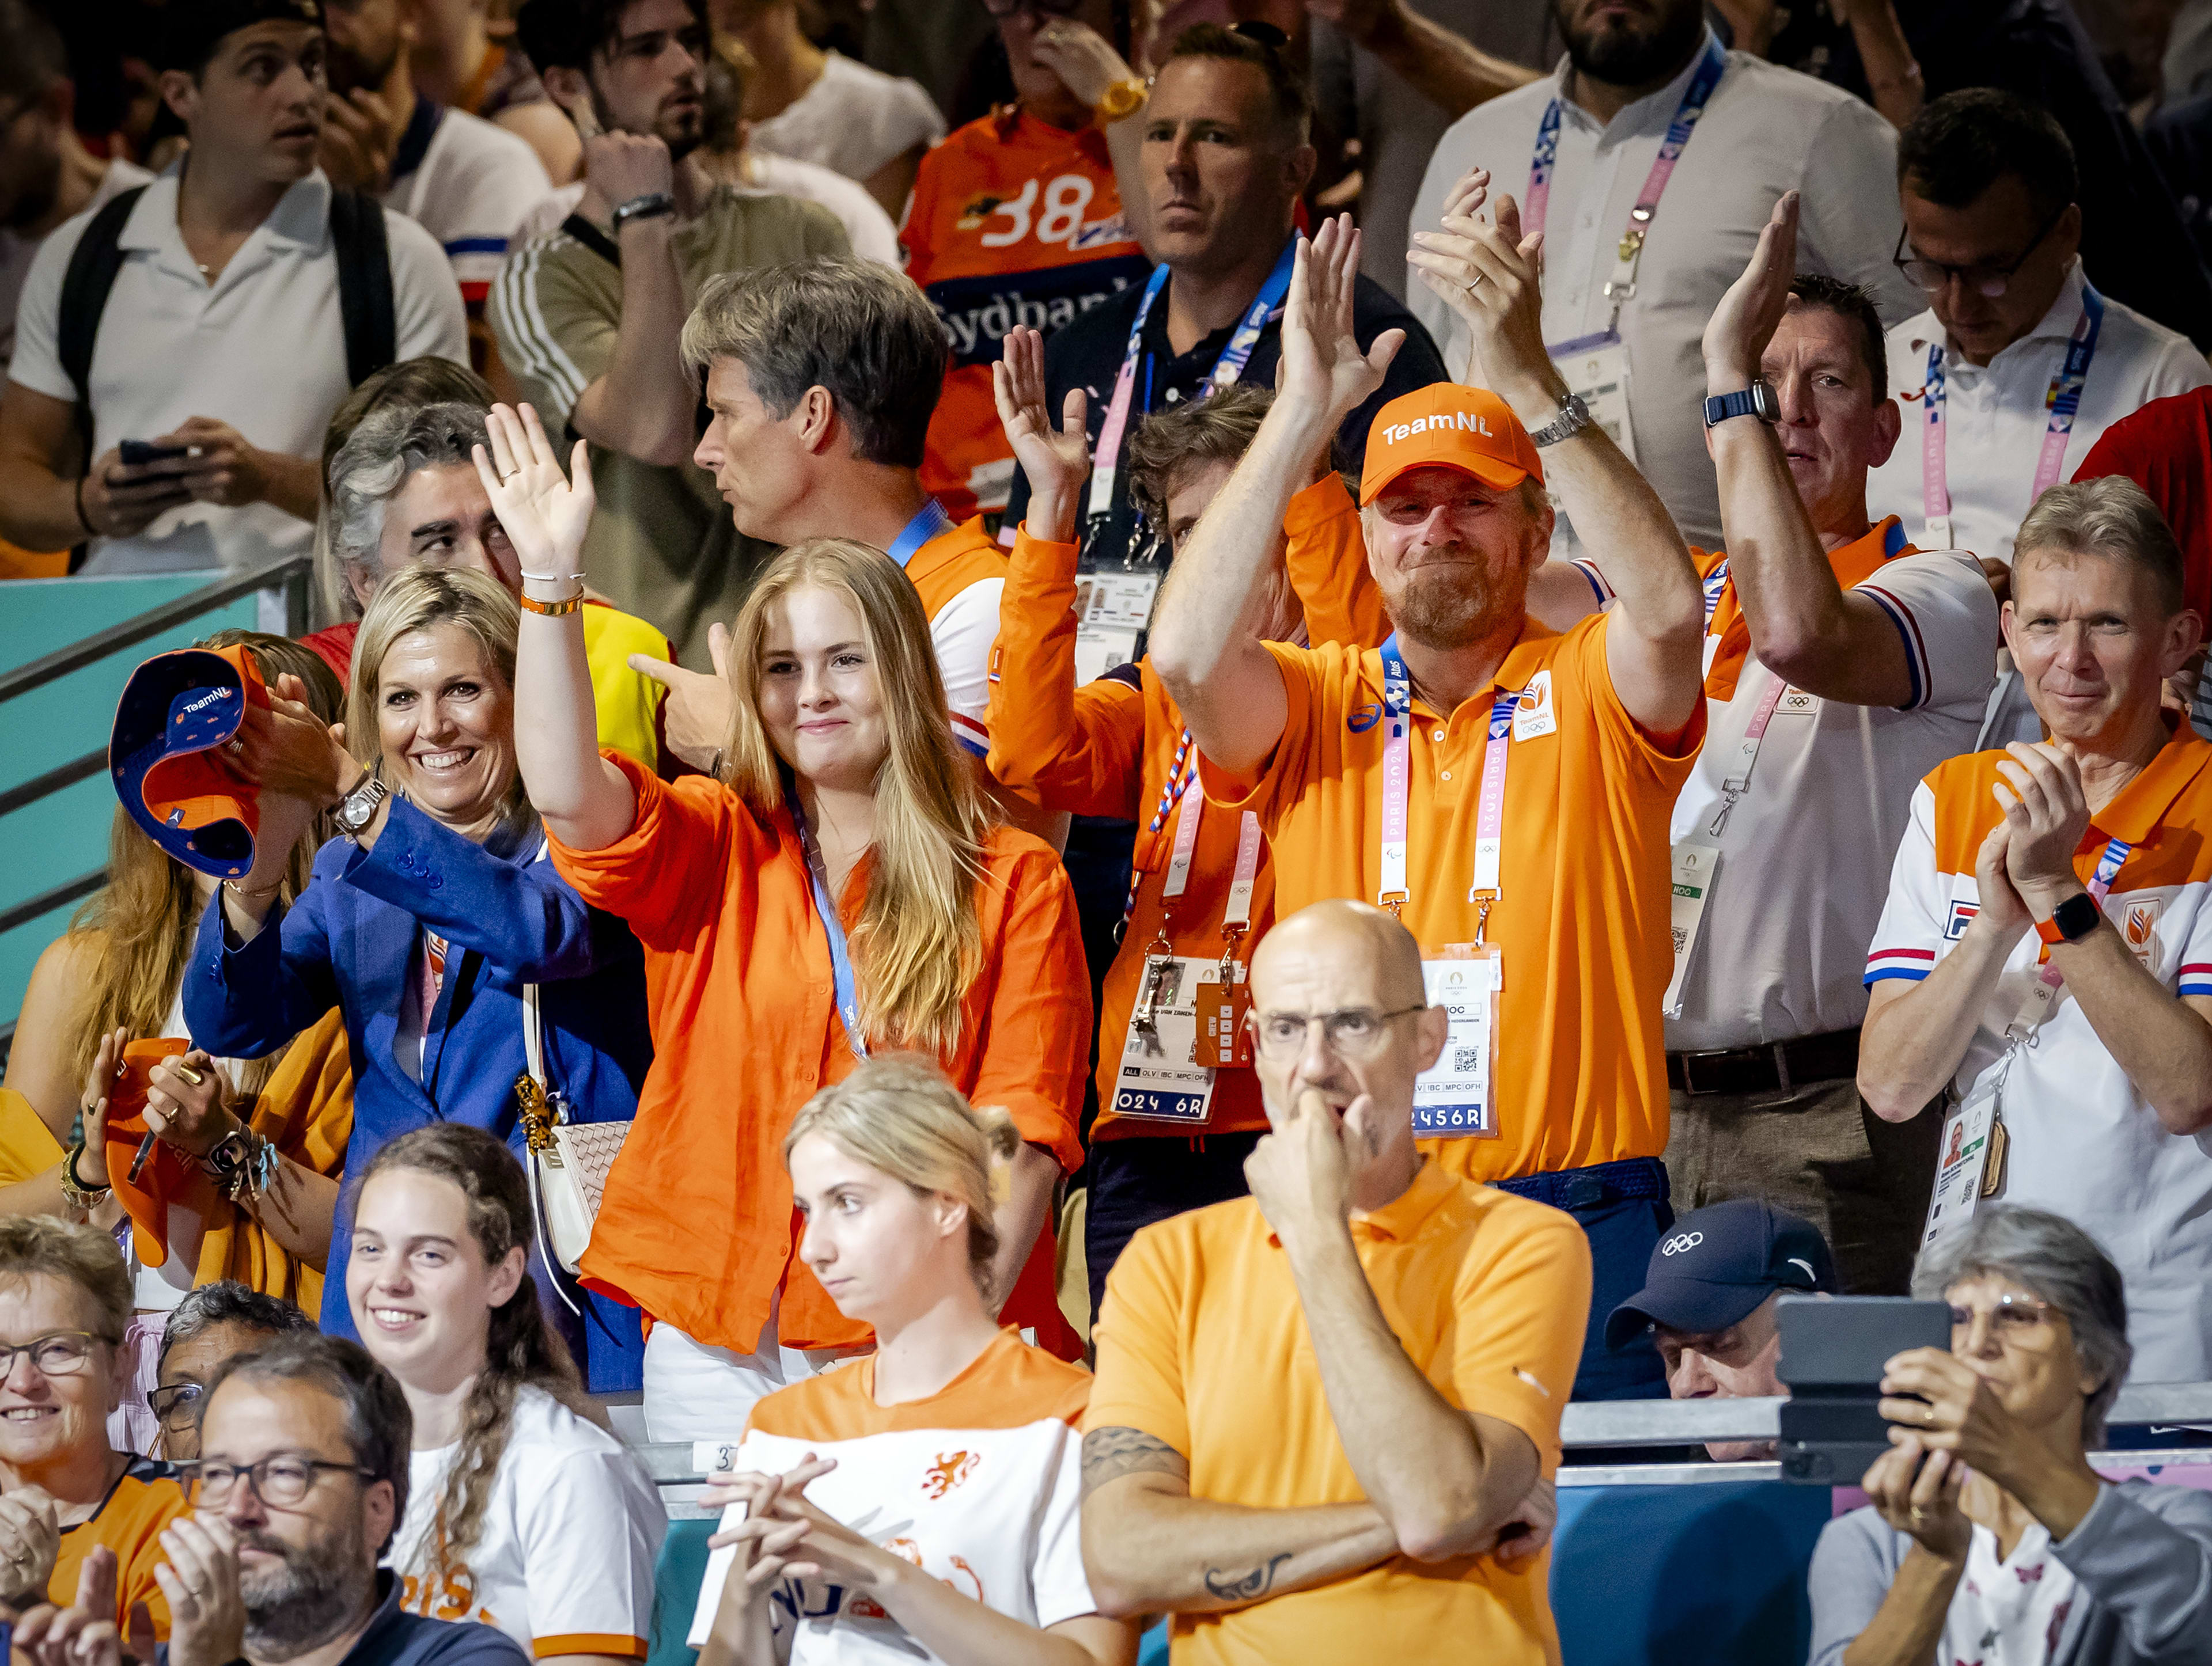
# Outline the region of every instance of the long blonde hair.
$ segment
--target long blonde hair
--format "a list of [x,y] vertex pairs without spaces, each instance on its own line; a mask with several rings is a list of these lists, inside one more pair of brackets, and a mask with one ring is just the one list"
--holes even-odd
[[[157,1035],[166,1023],[192,951],[200,915],[192,871],[156,846],[118,803],[112,824],[106,883],[74,916],[68,930],[93,957],[92,970],[83,980],[68,1042],[70,1081],[81,1083],[90,1072],[101,1036],[120,1027],[135,1038]],[[267,683],[287,671],[301,679],[310,707],[325,724],[337,722],[342,697],[336,676],[314,651],[289,639],[233,629],[216,633],[196,645],[213,649],[245,646]],[[307,886],[314,857],[329,831],[319,816],[292,848],[280,893],[287,907]]]
[[[416,565],[387,579],[376,591],[355,642],[346,711],[346,742],[357,762],[381,774],[384,761],[378,710],[381,665],[393,645],[403,636],[443,623],[456,624],[476,639],[513,700],[520,609],[514,596],[491,578],[473,570]],[[492,832],[520,833],[535,821],[520,772],[510,760],[513,775]]]
[[796,1143],[811,1134],[826,1137],[852,1157],[924,1196],[943,1193],[968,1205],[969,1263],[980,1288],[986,1287],[1000,1245],[994,1206],[1006,1195],[1012,1161],[1021,1140],[1009,1113],[1001,1108],[975,1108],[933,1063],[915,1055],[882,1054],[869,1058],[844,1080],[816,1094],[794,1117],[781,1148],[787,1171]]
[[958,1043],[963,996],[980,966],[982,940],[974,898],[990,824],[983,799],[952,736],[927,621],[912,583],[884,553],[855,541],[821,537],[787,548],[763,571],[737,618],[728,661],[734,712],[723,778],[758,816],[770,817],[782,803],[789,766],[775,752],[759,714],[758,695],[771,609],[800,587],[817,586],[849,597],[860,613],[887,728],[888,752],[876,775],[873,857],[865,906],[850,942],[866,1034],[945,1055]]

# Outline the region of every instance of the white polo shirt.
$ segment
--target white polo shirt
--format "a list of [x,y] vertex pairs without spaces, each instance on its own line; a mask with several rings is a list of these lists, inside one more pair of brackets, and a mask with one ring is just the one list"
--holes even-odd
[[395,177],[382,200],[386,207],[415,221],[439,240],[470,308],[480,308],[524,218],[554,187],[535,150],[520,136],[467,112],[420,99],[395,161]]
[[1679,993],[1681,1010],[1665,1023],[1669,1051],[1733,1049],[1850,1029],[1865,1016],[1864,953],[1887,895],[1890,865],[1916,787],[1929,770],[1972,746],[1995,669],[1999,637],[1997,604],[1979,566],[1955,552],[1913,553],[1898,521],[1887,518],[1829,557],[1839,583],[1874,599],[1898,630],[1911,667],[1913,698],[1900,709],[1861,706],[1786,690],[1773,706],[1747,779],[1717,836],[1711,831],[1730,780],[1741,778],[1747,734],[1778,681],[1757,658],[1723,555],[1698,555],[1714,605],[1707,639],[1707,739],[1674,806],[1670,840],[1717,847],[1721,853]]
[[[1954,1081],[1960,1099],[1992,1084],[2009,1142],[2002,1198],[2061,1214],[2093,1235],[2124,1275],[2136,1382],[2203,1382],[2212,1377],[2212,1132],[2190,1137],[2167,1133],[2063,985],[2039,1025],[2021,1020],[2044,949],[2032,928],[2015,943]],[[2159,982],[2179,996],[2212,997],[2212,745],[2184,726],[2142,772],[2092,819],[2074,863],[2085,884],[2113,838],[2132,845],[2102,909]],[[1924,979],[1964,934],[1978,905],[1975,855],[2002,813],[1990,791],[2001,752],[1980,752],[1940,765],[1917,791],[1867,965],[1865,980]]]
[[[1838,88],[1735,51],[1667,185],[1636,271],[1636,294],[1621,308],[1620,328],[1630,363],[1628,403],[1637,462],[1690,541],[1711,548],[1722,543],[1717,478],[1703,439],[1701,335],[1720,298],[1743,272],[1778,197],[1793,187],[1803,192],[1797,267],[1867,285],[1887,322],[1906,318],[1924,299],[1889,263],[1901,226],[1894,173],[1896,133],[1875,111]],[[1492,192],[1525,202],[1532,154],[1547,106],[1559,98],[1562,116],[1545,228],[1544,338],[1555,346],[1607,330],[1614,306],[1602,293],[1614,267],[1616,248],[1696,68],[1696,59],[1665,87],[1626,106],[1610,123],[1601,124],[1567,97],[1568,62],[1563,58],[1555,75],[1480,105],[1452,124],[1431,159],[1411,220],[1412,231],[1436,230],[1452,183],[1477,164],[1492,172]],[[1469,337],[1456,317],[1416,274],[1406,286],[1408,305],[1435,339],[1454,375],[1464,369]]]
[[[118,239],[125,257],[102,315],[89,373],[95,457],[127,439],[154,439],[195,415],[228,422],[256,447],[297,457],[318,456],[330,416],[349,391],[335,255],[328,230],[329,181],[319,169],[290,188],[210,286],[198,273],[177,226],[178,177],[157,178],[136,203]],[[167,513],[135,537],[93,540],[87,572],[246,568],[308,548],[313,526],[265,502],[231,508],[194,501]],[[411,221],[386,210],[398,360],[431,354],[467,363],[465,312],[452,271],[434,238]],[[74,401],[75,389],[57,356],[58,314],[64,275],[91,216],[88,212],[59,227],[40,249],[21,299],[9,379],[60,401]]]
[[[2029,509],[2048,421],[2046,397],[2082,313],[2083,273],[2077,258],[2049,311],[2030,333],[1978,367],[1949,345],[1931,308],[1890,329],[1887,340],[1889,379],[1904,415],[1903,433],[1887,461],[1869,475],[1868,496],[1872,513],[1901,517],[1910,536],[1927,542],[1923,466],[1927,431],[1926,388],[1930,347],[1942,345],[1944,377],[1944,473],[1951,504],[1950,546],[2009,564],[2017,527]],[[2188,339],[2106,296],[2100,332],[2056,480],[2066,482],[2106,428],[2150,401],[2212,383],[2212,367]]]

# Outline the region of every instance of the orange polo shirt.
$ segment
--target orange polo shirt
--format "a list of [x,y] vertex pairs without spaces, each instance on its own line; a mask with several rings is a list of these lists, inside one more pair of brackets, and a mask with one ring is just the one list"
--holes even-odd
[[84,1558],[96,1546],[106,1545],[117,1555],[117,1625],[128,1635],[130,1609],[137,1602],[146,1603],[158,1639],[169,1637],[172,1619],[153,1570],[168,1560],[158,1536],[173,1520],[191,1512],[175,1469],[165,1463],[134,1456],[123,1475],[91,1518],[63,1530],[48,1589],[48,1599],[60,1608],[74,1605]]
[[[1359,1501],[1365,1496],[1344,1451],[1288,1259],[1254,1200],[1242,1198],[1171,1217],[1139,1230],[1111,1273],[1094,1336],[1097,1365],[1083,1427],[1134,1427],[1169,1445],[1188,1459],[1191,1496],[1248,1508],[1280,1510]],[[1450,1406],[1505,1421],[1530,1439],[1547,1476],[1557,1472],[1559,1420],[1576,1373],[1592,1283],[1589,1245],[1572,1217],[1551,1208],[1456,1178],[1431,1160],[1396,1201],[1350,1221],[1358,1258],[1388,1323],[1413,1365]],[[1484,1556],[1423,1564],[1399,1555],[1333,1582],[1223,1614],[1174,1615],[1170,1645],[1175,1666],[1314,1666],[1437,1659],[1448,1639],[1450,1658],[1516,1666],[1555,1666],[1560,1655],[1547,1592],[1548,1554],[1516,1572]]]
[[[844,1318],[796,1254],[800,1232],[780,1148],[793,1114],[815,1093],[856,1068],[836,1007],[827,935],[815,911],[811,875],[787,809],[761,816],[717,780],[695,776],[665,785],[617,754],[605,753],[629,776],[637,800],[634,827],[612,845],[586,851],[552,841],[555,865],[588,901],[627,920],[645,949],[654,1059],[641,1095],[635,1126],[612,1171],[583,1269],[592,1284],[706,1343],[752,1353],[780,1290],[779,1340],[786,1346],[818,1348],[866,1342],[868,1328]],[[975,1105],[1006,1107],[1025,1141],[1048,1148],[1068,1171],[1081,1160],[1078,1130],[1089,1037],[1088,984],[1073,896],[1056,855],[1042,841],[1008,827],[991,832],[975,894],[982,957],[963,1001],[961,1039],[940,1065]],[[1048,1222],[1005,1311],[1007,1323],[1036,1327],[1042,1344],[1073,1345],[1052,1296],[1053,1234]],[[849,933],[860,921],[870,866],[864,859],[849,878],[839,909]]]
[[[990,769],[998,780],[1056,810],[1139,821],[1132,870],[1139,881],[1134,911],[1103,985],[1096,1087],[1099,1107],[1091,1139],[1236,1133],[1268,1126],[1256,1081],[1249,1068],[1218,1069],[1203,1123],[1123,1116],[1115,1110],[1123,1045],[1148,957],[1163,936],[1178,956],[1218,960],[1224,944],[1221,924],[1238,850],[1240,817],[1217,809],[1204,814],[1196,790],[1155,830],[1149,825],[1169,783],[1183,733],[1183,717],[1146,660],[1078,688],[1073,677],[1077,546],[1031,539],[1024,527],[1016,536],[992,675]],[[1305,609],[1308,635],[1316,640],[1379,641],[1387,627],[1367,565],[1356,506],[1334,472],[1297,495],[1285,518],[1286,566]],[[1274,876],[1264,840],[1238,957],[1244,961],[1273,918]],[[1179,815],[1201,815],[1184,890],[1171,901],[1164,892]]]
[[[1614,692],[1606,662],[1603,614],[1557,635],[1530,618],[1492,683],[1443,717],[1414,697],[1409,751],[1407,891],[1401,918],[1427,954],[1474,941],[1479,908],[1469,898],[1486,731],[1494,694],[1548,682],[1553,732],[1510,744],[1498,894],[1487,929],[1504,960],[1492,1069],[1498,1136],[1423,1142],[1453,1172],[1483,1182],[1663,1154],[1668,1129],[1661,1003],[1671,972],[1668,818],[1705,730],[1703,701],[1680,735],[1662,744],[1638,726]],[[1202,769],[1210,803],[1257,810],[1274,846],[1278,917],[1331,897],[1376,902],[1380,888],[1384,693],[1380,653],[1336,645],[1306,650],[1269,642],[1285,683],[1289,713],[1284,736],[1255,775],[1242,778],[1207,760]]]

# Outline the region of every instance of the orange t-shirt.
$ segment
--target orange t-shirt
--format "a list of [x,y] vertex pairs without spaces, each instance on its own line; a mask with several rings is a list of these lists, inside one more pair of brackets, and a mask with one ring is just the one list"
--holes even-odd
[[[1164,1442],[1187,1458],[1192,1497],[1251,1509],[1283,1510],[1358,1501],[1364,1496],[1338,1432],[1288,1258],[1249,1197],[1174,1215],[1137,1232],[1110,1275],[1096,1331],[1097,1369],[1083,1427],[1133,1427]],[[1400,1198],[1349,1223],[1358,1258],[1388,1324],[1414,1366],[1451,1407],[1504,1421],[1530,1439],[1547,1476],[1558,1469],[1559,1420],[1575,1377],[1591,1292],[1590,1251],[1580,1227],[1565,1213],[1454,1177],[1428,1160]],[[1176,1666],[1436,1660],[1448,1638],[1450,1658],[1512,1666],[1556,1666],[1559,1652],[1547,1591],[1548,1556],[1516,1572],[1485,1556],[1424,1564],[1395,1555],[1353,1575],[1225,1613],[1174,1615],[1170,1645]]]
[[[1486,937],[1502,948],[1503,981],[1493,1031],[1498,1136],[1424,1141],[1452,1172],[1484,1182],[1663,1154],[1668,1129],[1661,1003],[1672,966],[1668,827],[1673,805],[1705,732],[1703,700],[1683,731],[1663,746],[1643,730],[1618,699],[1607,669],[1603,614],[1556,635],[1530,618],[1492,682],[1443,717],[1414,696],[1409,750],[1407,893],[1401,918],[1428,954],[1475,941],[1479,908],[1469,898],[1486,740],[1495,692],[1512,690],[1549,700],[1551,731],[1509,744],[1498,891]],[[1268,642],[1284,681],[1289,711],[1284,736],[1255,775],[1242,778],[1206,760],[1202,774],[1211,803],[1256,810],[1274,845],[1278,918],[1324,899],[1379,900],[1385,694],[1380,653],[1337,645],[1307,650]]]
[[117,1555],[117,1625],[128,1635],[130,1611],[136,1603],[145,1602],[158,1639],[168,1638],[171,1616],[153,1570],[168,1560],[158,1536],[171,1521],[191,1511],[174,1468],[152,1459],[133,1456],[125,1473],[93,1517],[63,1531],[48,1590],[48,1599],[60,1608],[74,1605],[84,1558],[96,1546],[106,1545]]
[[908,274],[935,305],[951,344],[951,366],[928,431],[921,482],[956,519],[1005,506],[1015,466],[995,412],[991,372],[1009,329],[1024,324],[1049,334],[1082,312],[1150,275],[1151,264],[1127,229],[1104,136],[1095,127],[1068,133],[1010,106],[963,125],[927,154],[918,172],[900,235]]
[[[1146,660],[1078,688],[1073,669],[1077,546],[1034,540],[1024,528],[1017,534],[992,676],[990,766],[995,778],[1055,810],[1139,821],[1132,867],[1138,883],[1134,909],[1103,985],[1093,1140],[1230,1133],[1266,1129],[1268,1121],[1250,1068],[1218,1069],[1203,1122],[1123,1115],[1116,1106],[1122,1051],[1148,957],[1164,936],[1177,956],[1218,960],[1224,948],[1222,919],[1238,851],[1240,816],[1202,810],[1200,793],[1191,790],[1157,828],[1151,825],[1184,742],[1182,715]],[[1357,509],[1340,478],[1332,473],[1296,496],[1285,518],[1286,565],[1305,609],[1308,636],[1321,640],[1379,641],[1387,627],[1367,566]],[[1238,958],[1244,962],[1273,918],[1274,873],[1263,840]],[[1180,815],[1200,815],[1185,887],[1172,900],[1164,893]]]
[[[844,1318],[796,1254],[800,1232],[780,1148],[792,1116],[817,1089],[847,1077],[857,1064],[836,1010],[828,938],[815,912],[811,873],[787,809],[761,816],[718,781],[694,776],[666,785],[611,751],[637,795],[634,827],[612,845],[584,851],[552,841],[553,862],[586,900],[627,920],[645,949],[654,1058],[641,1096],[635,1128],[612,1171],[583,1269],[592,1284],[707,1343],[752,1353],[780,1289],[779,1341],[793,1348],[828,1348],[866,1342],[868,1328]],[[1079,1164],[1079,1121],[1089,1035],[1088,985],[1073,896],[1056,855],[1041,841],[1009,827],[991,832],[975,894],[982,957],[964,1000],[959,1045],[939,1063],[975,1105],[1006,1107],[1024,1141],[1050,1149],[1065,1170]],[[1053,1235],[1048,1223],[1005,1311],[1007,1322],[1036,1328],[1041,1342],[1071,1342],[1052,1295]],[[860,918],[869,869],[857,864],[838,906],[849,932]]]

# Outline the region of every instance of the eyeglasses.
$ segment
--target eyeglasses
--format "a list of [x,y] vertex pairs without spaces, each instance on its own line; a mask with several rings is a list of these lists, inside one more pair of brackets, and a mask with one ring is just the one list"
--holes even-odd
[[1987,1315],[1991,1332],[2002,1339],[2021,1338],[2048,1324],[2052,1309],[2049,1302],[2022,1295],[2007,1294],[1986,1309],[1954,1304],[1949,1308],[1954,1335],[1972,1330],[1977,1316]]
[[5,1381],[18,1355],[28,1355],[33,1366],[46,1378],[70,1377],[82,1372],[96,1345],[110,1340],[81,1330],[50,1332],[20,1345],[0,1344],[0,1381]]
[[265,1505],[286,1509],[301,1504],[313,1487],[318,1471],[351,1473],[368,1481],[378,1478],[374,1470],[356,1464],[279,1455],[243,1466],[212,1462],[189,1462],[176,1466],[185,1476],[189,1498],[196,1507],[219,1508],[227,1501],[240,1478],[247,1478],[256,1496]]
[[198,1404],[205,1394],[204,1385],[198,1383],[181,1383],[155,1389],[148,1393],[148,1405],[160,1421],[171,1427],[182,1427],[191,1421]]
[[1917,287],[1929,294],[1940,293],[1953,278],[1989,299],[1999,299],[2006,294],[2010,279],[2051,234],[2070,205],[2067,203],[2049,217],[2018,257],[2005,265],[1958,266],[1906,255],[1908,232],[1902,229],[1892,264]]
[[1278,1060],[1295,1057],[1304,1048],[1313,1024],[1322,1025],[1324,1048],[1341,1058],[1362,1060],[1373,1057],[1385,1043],[1391,1021],[1427,1009],[1425,1004],[1417,1004],[1387,1012],[1362,1008],[1311,1016],[1291,1013],[1270,1013],[1255,1020],[1255,1034],[1260,1053]]

